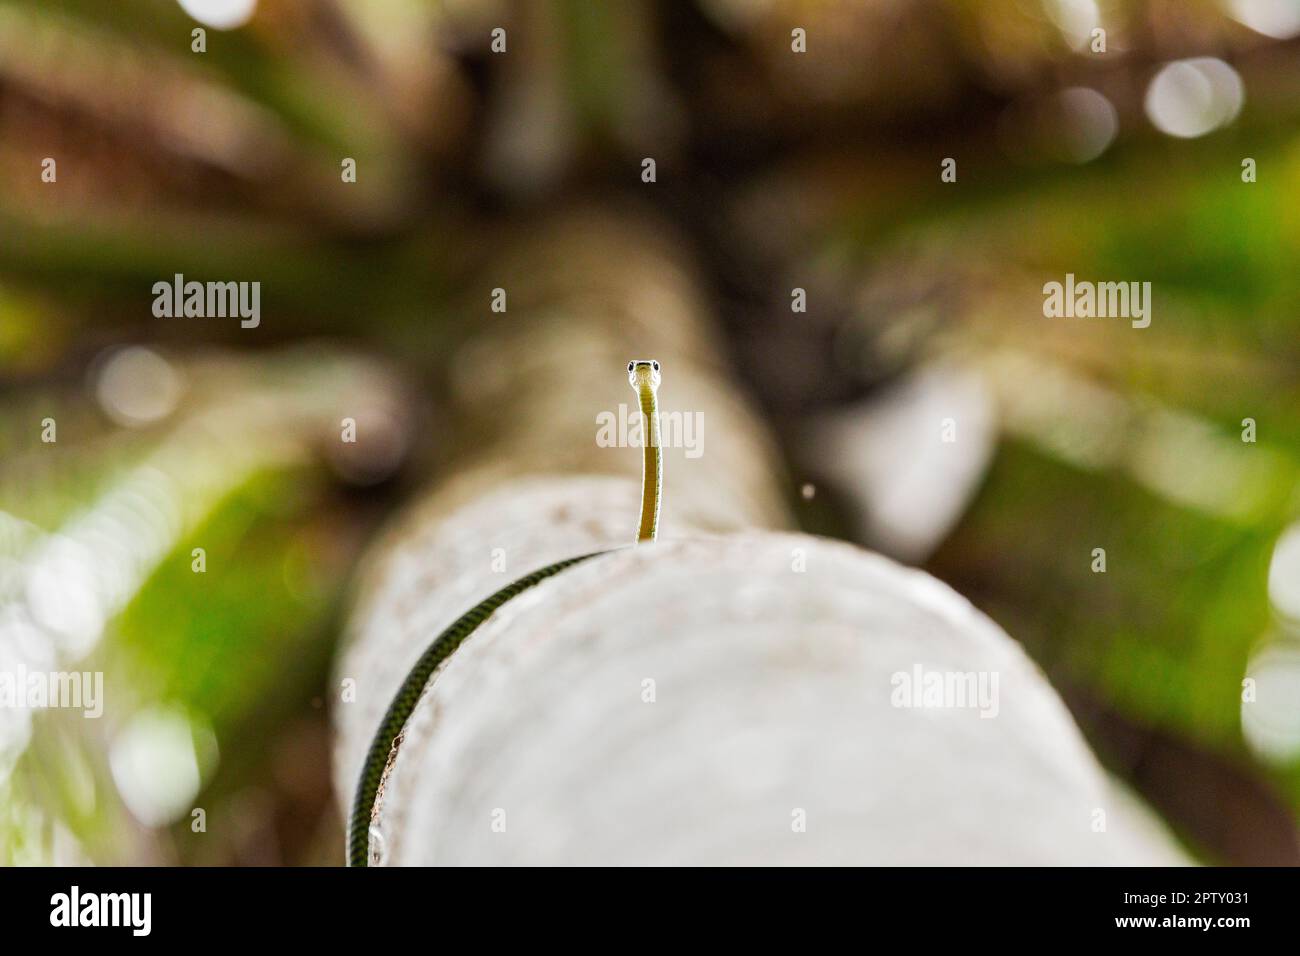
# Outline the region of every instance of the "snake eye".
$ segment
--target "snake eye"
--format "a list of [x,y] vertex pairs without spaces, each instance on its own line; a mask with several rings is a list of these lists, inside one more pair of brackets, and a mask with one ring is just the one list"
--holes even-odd
[[660,371],[660,364],[656,361],[652,362],[653,369],[656,373]]
[[632,372],[634,367],[634,363],[633,362],[629,362],[627,366],[627,370],[630,374]]

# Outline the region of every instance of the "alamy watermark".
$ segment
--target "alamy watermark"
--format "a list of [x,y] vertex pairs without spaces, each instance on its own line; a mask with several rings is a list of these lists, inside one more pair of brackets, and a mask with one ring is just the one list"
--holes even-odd
[[50,899],[51,909],[49,920],[52,927],[114,927],[129,928],[136,937],[151,935],[151,896],[150,892],[82,892],[79,886],[74,884],[67,893],[55,893]]
[[99,718],[103,712],[103,672],[30,671],[20,663],[15,670],[0,671],[0,708],[17,709],[34,709],[55,708],[82,709],[86,718]]
[[154,283],[152,290],[154,294],[153,315],[159,318],[195,317],[202,318],[240,317],[241,328],[257,328],[260,323],[260,282],[185,281],[183,274],[174,274],[173,282],[161,281]]
[[1151,282],[1106,282],[1076,281],[1073,273],[1067,273],[1064,283],[1049,280],[1043,287],[1043,316],[1050,318],[1129,318],[1133,328],[1147,328],[1151,322]]
[[[598,447],[644,447],[642,416],[640,410],[621,402],[616,412],[602,411],[596,415],[597,430],[596,441]],[[659,413],[660,447],[685,449],[685,457],[692,459],[701,457],[703,453],[703,412],[685,412],[675,411]]]
[[926,670],[918,663],[909,671],[899,671],[891,675],[891,705],[897,708],[977,709],[981,718],[995,718],[999,711],[999,674],[995,671],[966,672],[956,671]]

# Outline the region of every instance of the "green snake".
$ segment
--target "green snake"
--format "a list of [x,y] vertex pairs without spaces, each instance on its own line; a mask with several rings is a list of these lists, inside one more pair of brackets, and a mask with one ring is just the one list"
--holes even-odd
[[[409,718],[438,667],[502,605],[548,578],[614,548],[557,561],[523,576],[481,601],[439,634],[424,651],[396,692],[373,738],[362,765],[349,822],[347,841],[347,865],[363,868],[369,864],[370,828],[384,771]],[[636,542],[653,542],[657,536],[661,501],[662,461],[657,396],[660,379],[660,364],[653,360],[635,360],[627,364],[629,382],[637,393],[641,413],[643,460],[641,509]]]

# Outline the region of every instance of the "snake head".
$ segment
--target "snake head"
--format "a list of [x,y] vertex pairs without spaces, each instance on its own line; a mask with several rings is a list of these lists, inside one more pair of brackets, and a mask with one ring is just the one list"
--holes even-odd
[[654,360],[633,360],[628,363],[627,368],[629,376],[629,381],[633,388],[639,388],[644,384],[648,384],[652,388],[657,388],[660,383],[660,364]]

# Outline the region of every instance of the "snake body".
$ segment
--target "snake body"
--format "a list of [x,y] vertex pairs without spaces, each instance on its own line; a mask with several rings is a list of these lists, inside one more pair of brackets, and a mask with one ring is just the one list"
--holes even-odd
[[657,402],[657,388],[660,382],[660,365],[655,360],[639,360],[628,363],[629,381],[638,394],[641,417],[643,448],[643,473],[641,513],[637,542],[653,541],[657,534],[661,497],[662,471],[662,453]]
[[[564,570],[615,549],[608,549],[558,561],[525,575],[484,599],[446,628],[429,644],[397,690],[372,740],[361,769],[349,821],[347,840],[347,864],[358,868],[369,865],[370,826],[385,768],[410,716],[435,672],[496,610],[516,596]],[[637,392],[642,417],[643,455],[642,501],[637,543],[656,540],[661,499],[662,459],[656,391],[660,381],[658,361],[638,360],[628,363],[629,381]]]

